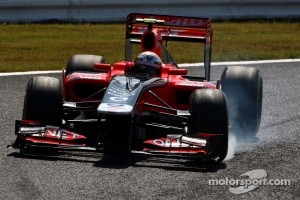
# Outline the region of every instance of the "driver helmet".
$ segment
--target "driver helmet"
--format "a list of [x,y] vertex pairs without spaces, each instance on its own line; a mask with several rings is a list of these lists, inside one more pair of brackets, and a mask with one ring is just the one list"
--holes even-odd
[[149,51],[145,51],[138,55],[138,56],[135,61],[135,64],[137,67],[138,65],[141,70],[150,75],[160,75],[161,68],[162,64],[162,62],[158,55],[156,53]]

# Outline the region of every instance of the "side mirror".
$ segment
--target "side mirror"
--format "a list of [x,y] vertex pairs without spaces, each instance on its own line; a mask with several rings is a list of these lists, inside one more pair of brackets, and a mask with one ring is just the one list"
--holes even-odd
[[169,69],[169,70],[168,74],[171,75],[187,75],[188,74],[188,70],[186,69],[181,69],[175,68],[177,69]]
[[105,71],[110,72],[111,70],[111,65],[110,64],[102,63],[95,63],[94,65],[94,69],[97,71]]

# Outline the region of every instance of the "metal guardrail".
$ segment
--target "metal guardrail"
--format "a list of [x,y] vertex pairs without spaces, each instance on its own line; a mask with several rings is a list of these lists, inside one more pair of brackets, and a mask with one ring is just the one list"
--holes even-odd
[[160,14],[205,17],[209,17],[213,19],[289,19],[300,19],[300,0],[294,0],[211,0],[149,0],[129,0],[125,1],[115,0],[0,0],[0,22],[33,22],[50,21],[87,22],[124,22],[128,13],[135,12],[140,12]]

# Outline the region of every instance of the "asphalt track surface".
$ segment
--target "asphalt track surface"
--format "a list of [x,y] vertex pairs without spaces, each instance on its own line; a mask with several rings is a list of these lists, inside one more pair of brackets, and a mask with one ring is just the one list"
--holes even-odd
[[[264,80],[264,90],[262,124],[256,141],[249,143],[240,143],[236,146],[234,158],[217,165],[203,164],[198,162],[181,159],[144,158],[133,156],[120,156],[104,157],[100,153],[90,154],[64,155],[60,158],[52,157],[20,157],[17,150],[5,147],[14,141],[14,120],[21,118],[25,85],[32,75],[0,77],[1,89],[0,98],[1,116],[0,120],[1,132],[0,148],[1,153],[0,162],[0,199],[300,199],[300,77],[300,62],[284,63],[253,65],[261,70]],[[242,194],[234,194],[229,191],[229,187],[238,187],[227,185],[215,186],[209,185],[209,180],[241,179],[240,175],[255,169],[262,169],[266,171],[268,180],[274,179],[278,180],[287,179],[291,181],[289,186],[260,185],[253,190]],[[212,66],[212,79],[219,78],[224,66]]]

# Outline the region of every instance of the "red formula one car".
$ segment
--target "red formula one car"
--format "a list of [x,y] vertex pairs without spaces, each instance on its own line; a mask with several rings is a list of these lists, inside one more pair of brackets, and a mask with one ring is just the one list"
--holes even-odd
[[[93,55],[76,55],[72,56],[62,74],[62,80],[56,78],[41,76],[33,77],[28,83],[24,102],[23,119],[16,121],[15,133],[17,137],[13,147],[20,149],[20,153],[26,153],[33,149],[37,150],[42,147],[58,149],[79,150],[91,150],[115,153],[139,153],[148,155],[179,156],[221,162],[227,156],[229,127],[234,132],[242,130],[242,134],[251,137],[255,136],[260,124],[262,97],[262,77],[257,69],[246,67],[229,67],[225,69],[219,81],[210,81],[210,69],[212,36],[211,19],[202,18],[132,13],[128,15],[126,26],[126,60],[116,63],[112,66],[106,63],[104,57]],[[187,69],[179,68],[166,48],[167,41],[184,41],[204,44],[204,61],[205,77],[200,77],[189,76]],[[132,58],[133,44],[140,44],[140,54],[133,62]]]

